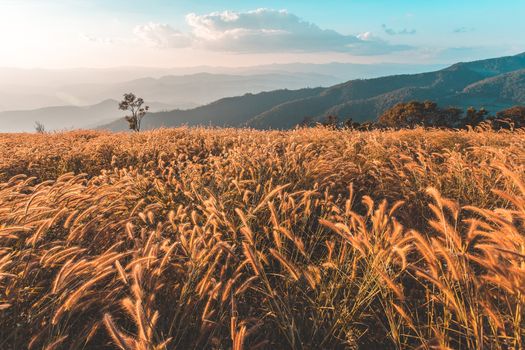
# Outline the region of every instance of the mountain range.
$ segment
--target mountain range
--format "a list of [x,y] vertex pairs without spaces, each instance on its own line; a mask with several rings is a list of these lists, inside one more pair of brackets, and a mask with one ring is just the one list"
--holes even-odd
[[[341,119],[351,118],[360,122],[374,120],[386,110],[398,103],[414,100],[432,100],[443,106],[454,106],[462,108],[475,107],[483,107],[493,112],[518,104],[525,104],[525,53],[517,55],[470,62],[458,63],[443,69],[427,73],[396,75],[378,78],[353,80],[326,88],[311,88],[296,90],[288,90],[284,89],[221,99],[210,104],[192,109],[147,114],[143,122],[143,128],[171,127],[181,125],[245,126],[263,129],[273,128],[280,129],[292,128],[306,118],[320,120],[329,115],[336,115]],[[124,120],[119,120],[101,127],[112,130],[126,130],[127,126]]]
[[168,109],[185,108],[190,108],[209,103],[221,98],[243,94],[249,92],[254,93],[282,88],[297,89],[306,87],[329,86],[343,81],[339,78],[324,74],[301,72],[296,73],[280,72],[281,73],[235,74],[198,73],[185,75],[169,75],[158,77],[147,77],[119,82],[70,82],[66,85],[52,86],[11,85],[0,82],[0,111],[26,110],[37,109],[44,107],[71,106],[83,106],[97,104],[107,99],[120,99],[124,93],[133,92],[142,97],[151,104],[155,102],[165,104]]
[[308,87],[329,86],[355,78],[369,78],[402,73],[417,73],[439,68],[444,66],[437,65],[378,63],[369,64],[335,63],[316,64],[308,63],[290,63],[240,67],[223,67],[205,66],[166,68],[132,67],[59,69],[38,69],[0,68],[0,111],[28,110],[54,106],[79,106],[95,104],[107,99],[120,99],[124,93],[132,91],[143,96],[149,102],[154,101],[168,104],[172,109],[194,107],[225,97],[284,88],[297,89]]
[[114,100],[106,100],[97,104],[89,106],[66,106],[46,107],[32,110],[12,111],[8,111],[0,112],[0,119],[1,123],[0,128],[0,132],[11,132],[34,131],[36,122],[42,123],[47,130],[67,130],[81,128],[94,128],[98,125],[105,124],[113,121],[121,115],[118,110],[118,102]]
[[121,97],[124,92],[132,92],[146,101],[155,101],[174,106],[170,109],[181,108],[193,108],[226,97],[240,95],[248,92],[255,93],[283,88],[298,89],[306,87],[329,86],[341,82],[338,78],[328,75],[313,73],[289,73],[275,73],[240,75],[204,73],[177,76],[171,75],[155,78],[147,77],[110,85],[102,84],[85,84],[62,86],[61,91],[65,94],[69,94],[84,104],[92,104],[107,98],[117,99]]
[[[109,123],[125,115],[115,107],[124,93],[133,92],[146,100],[151,112],[169,111],[177,109],[188,109],[204,105],[225,97],[281,89],[300,89],[308,87],[330,86],[355,77],[374,77],[401,72],[419,72],[438,67],[438,65],[392,64],[387,63],[369,64],[335,63],[316,64],[310,63],[290,63],[243,67],[219,67],[203,66],[183,68],[161,68],[121,67],[101,69],[26,69],[0,68],[0,132],[34,132],[35,122],[43,123],[47,130],[61,130],[79,128],[91,128],[97,125]],[[266,101],[260,103],[261,108],[267,106]],[[286,102],[279,97],[278,101]]]
[[54,88],[33,90],[26,88],[0,90],[0,103],[16,105],[18,100],[20,106],[45,106],[40,108],[29,108],[0,111],[0,132],[15,132],[34,131],[35,122],[40,122],[49,130],[59,130],[81,128],[91,128],[114,121],[126,114],[118,109],[118,101],[124,93],[131,92],[145,99],[152,112],[173,110],[177,108],[189,108],[199,106],[227,96],[232,96],[252,92],[259,92],[284,87],[299,89],[308,86],[326,86],[336,83],[338,79],[331,76],[313,73],[280,73],[248,75],[237,75],[199,73],[190,75],[174,76],[164,76],[157,78],[144,78],[112,84],[90,83],[62,86]]

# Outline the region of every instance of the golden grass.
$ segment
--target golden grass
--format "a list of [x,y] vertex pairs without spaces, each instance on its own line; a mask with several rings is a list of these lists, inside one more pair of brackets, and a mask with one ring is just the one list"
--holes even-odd
[[0,349],[330,349],[334,348],[463,349],[522,349],[525,345],[525,132],[411,130],[359,132],[315,128],[283,132],[224,129],[179,129],[129,134],[74,132],[47,135],[13,134],[0,135]]

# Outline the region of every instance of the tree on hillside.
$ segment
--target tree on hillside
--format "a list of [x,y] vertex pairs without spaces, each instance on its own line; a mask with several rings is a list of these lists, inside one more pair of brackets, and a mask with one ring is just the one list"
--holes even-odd
[[310,127],[316,124],[313,118],[309,116],[307,116],[302,119],[302,121],[297,125],[300,127]]
[[412,101],[407,103],[399,103],[382,114],[378,120],[378,124],[383,127],[404,128],[412,128],[417,126],[434,127],[456,127],[463,113],[461,109],[455,108],[451,108],[443,109],[439,108],[435,102],[429,101],[422,102],[416,101]]
[[335,115],[329,114],[331,115],[326,116],[324,122],[323,120],[323,124],[324,126],[336,128],[338,126],[339,120],[337,116]]
[[357,130],[360,128],[361,124],[357,122],[353,121],[353,118],[347,118],[344,122],[344,127],[348,129],[353,129]]
[[514,128],[520,128],[525,127],[525,106],[516,106],[509,108],[499,112],[496,115],[496,121],[501,128],[504,126],[499,124],[506,124]]
[[487,119],[489,112],[484,108],[483,107],[478,110],[477,110],[473,107],[469,107],[466,112],[466,115],[464,121],[464,126],[469,125],[473,127],[477,126],[478,125]]
[[124,94],[124,98],[119,104],[119,109],[124,111],[128,111],[132,114],[124,117],[129,124],[129,128],[134,131],[139,132],[141,128],[141,124],[142,120],[146,114],[149,109],[149,106],[143,106],[145,101],[141,98],[137,98],[133,93]]
[[40,134],[44,134],[45,132],[45,127],[42,122],[36,121],[35,124],[35,131]]

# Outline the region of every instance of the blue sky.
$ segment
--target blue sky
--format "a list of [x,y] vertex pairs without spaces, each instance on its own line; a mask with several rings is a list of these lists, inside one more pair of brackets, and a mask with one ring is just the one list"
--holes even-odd
[[242,66],[278,62],[328,62],[333,61],[366,63],[385,62],[424,63],[445,63],[518,53],[525,50],[523,35],[525,31],[525,1],[521,0],[455,0],[428,1],[422,0],[271,1],[237,0],[224,1],[154,0],[0,0],[0,38],[5,52],[0,56],[0,66],[43,67],[109,66],[128,65],[153,66],[236,65]]

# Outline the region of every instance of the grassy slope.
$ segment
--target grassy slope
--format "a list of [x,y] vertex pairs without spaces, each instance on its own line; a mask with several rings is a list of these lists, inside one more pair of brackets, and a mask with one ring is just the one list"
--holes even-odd
[[235,348],[406,348],[439,344],[453,348],[521,348],[525,332],[524,299],[525,133],[430,131],[358,132],[311,129],[283,132],[228,129],[171,129],[132,134],[77,132],[48,135],[0,135],[0,349],[53,346],[66,349],[97,348]]

